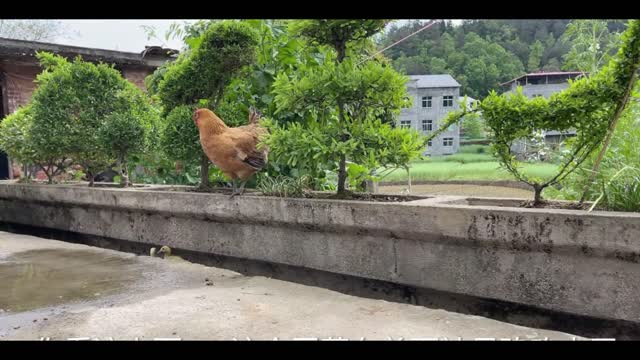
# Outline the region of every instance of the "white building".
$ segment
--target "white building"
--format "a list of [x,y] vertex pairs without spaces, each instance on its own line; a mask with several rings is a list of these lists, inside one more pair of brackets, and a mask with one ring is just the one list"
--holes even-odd
[[[397,122],[398,126],[415,129],[425,135],[437,130],[441,125],[443,120],[449,112],[459,110],[460,85],[454,78],[447,74],[441,75],[415,75],[409,76],[410,80],[407,85],[407,91],[413,99],[413,107],[402,110]],[[431,141],[424,151],[424,155],[444,155],[457,153],[459,149],[460,135],[459,125],[454,125]]]

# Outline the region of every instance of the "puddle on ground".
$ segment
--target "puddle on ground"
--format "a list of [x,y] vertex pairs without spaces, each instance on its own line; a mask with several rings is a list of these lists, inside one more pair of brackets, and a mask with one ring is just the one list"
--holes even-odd
[[11,313],[31,310],[71,302],[96,299],[102,296],[114,294],[142,277],[140,265],[135,259],[128,259],[106,253],[85,250],[43,249],[20,252],[0,261],[0,312]]

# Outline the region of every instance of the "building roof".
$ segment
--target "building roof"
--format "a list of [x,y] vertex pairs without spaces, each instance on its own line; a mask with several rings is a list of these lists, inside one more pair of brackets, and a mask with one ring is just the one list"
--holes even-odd
[[[467,96],[467,100],[469,104],[470,103],[478,101],[478,100],[473,98],[469,96]],[[459,101],[462,101],[464,98],[464,96],[460,96],[459,99]]]
[[541,72],[531,73],[525,74],[504,83],[498,85],[502,86],[510,84],[515,81],[522,79],[526,77],[536,77],[551,76],[570,75],[568,76],[574,75],[578,76],[579,75],[585,75],[586,73],[579,71],[572,71],[568,72]]
[[26,58],[30,61],[35,61],[35,55],[37,51],[45,51],[53,53],[69,58],[75,57],[79,55],[85,60],[90,61],[99,61],[116,64],[125,65],[136,65],[155,68],[160,66],[177,54],[177,50],[169,49],[165,49],[158,47],[148,47],[140,53],[126,52],[66,45],[4,38],[0,38],[0,58],[7,58],[22,59]]
[[451,87],[459,87],[461,86],[451,75],[447,74],[440,74],[436,75],[409,75],[410,81],[416,82],[416,88],[428,88]]

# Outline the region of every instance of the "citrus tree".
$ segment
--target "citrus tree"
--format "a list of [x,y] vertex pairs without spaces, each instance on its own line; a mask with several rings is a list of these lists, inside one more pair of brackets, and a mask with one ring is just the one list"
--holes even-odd
[[[192,130],[198,133],[191,119],[191,112],[186,119],[186,109],[197,106],[206,107],[217,112],[224,96],[225,89],[243,67],[254,62],[256,45],[258,41],[256,31],[243,22],[229,20],[206,24],[197,32],[202,35],[189,38],[189,51],[185,52],[174,62],[162,70],[159,79],[148,82],[157,86],[157,95],[164,109],[164,115],[173,114],[166,117],[166,122],[175,121],[175,124],[165,124],[162,137],[177,135],[174,130],[185,129],[186,120],[191,121]],[[190,149],[196,151],[192,154],[200,159],[200,187],[208,187],[209,161],[201,148],[195,149],[190,130],[174,139],[163,138],[162,143],[177,142],[181,145],[176,147],[181,154],[175,158],[184,158],[183,150]],[[172,149],[164,148],[170,152]]]
[[93,179],[96,173],[111,165],[120,158],[122,164],[128,153],[143,149],[145,128],[137,122],[143,123],[154,112],[142,91],[123,78],[119,72],[110,65],[85,62],[79,56],[71,62],[60,56],[42,52],[36,54],[45,70],[37,77],[38,87],[34,93],[29,107],[32,121],[29,132],[30,144],[48,159],[69,159],[73,163],[81,165],[89,178],[89,186],[93,186]]
[[347,162],[352,162],[352,177],[367,177],[380,166],[407,167],[409,160],[418,156],[424,147],[417,134],[405,129],[395,129],[381,121],[409,104],[406,98],[406,83],[408,79],[383,62],[362,57],[363,43],[385,26],[386,20],[307,20],[291,23],[291,31],[315,44],[327,47],[332,50],[320,66],[303,68],[290,75],[281,73],[276,78],[273,88],[277,109],[275,116],[284,111],[296,113],[305,121],[301,123],[281,124],[271,123],[271,136],[268,141],[274,161],[313,170],[337,170],[338,175],[337,188],[338,195],[344,195],[349,174]]

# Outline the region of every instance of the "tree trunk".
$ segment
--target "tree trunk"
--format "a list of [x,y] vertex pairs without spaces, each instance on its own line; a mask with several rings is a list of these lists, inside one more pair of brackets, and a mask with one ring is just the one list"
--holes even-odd
[[[345,186],[347,177],[346,162],[346,154],[342,153],[344,154],[340,154],[339,166],[338,179],[338,194],[344,194],[346,189]],[[338,105],[339,109],[339,117],[340,121],[343,126],[347,123],[344,114],[344,106],[340,100],[339,101]],[[343,134],[339,137],[341,141],[344,142],[348,139],[347,135]]]
[[337,59],[336,59],[338,63],[342,63],[346,56],[346,42],[342,41],[335,43],[335,47],[337,52]]
[[407,168],[408,182],[408,190],[409,194],[411,194],[412,186],[410,170],[411,169]]
[[208,175],[209,169],[209,161],[208,157],[204,154],[201,155],[200,173],[201,177],[200,184],[200,188],[204,189],[209,187],[209,179]]
[[95,177],[93,173],[91,171],[87,171],[87,174],[89,178],[89,185],[87,186],[92,187],[94,186],[94,177]]
[[[346,164],[346,154],[340,154],[339,167],[338,178],[337,191],[338,195],[343,195],[346,191],[346,181],[347,177]],[[346,44],[342,42],[338,42],[335,46],[338,55],[336,60],[338,64],[343,62],[346,55]],[[343,126],[346,125],[346,120],[344,114],[344,105],[341,100],[338,100],[339,116],[339,120]],[[347,140],[346,136],[343,134],[340,138],[343,142]]]
[[120,186],[122,187],[126,187],[130,185],[128,174],[126,159],[123,155],[122,157],[119,157],[118,161],[120,169],[120,176],[121,174],[120,182]]
[[346,166],[346,157],[343,153],[340,156],[339,168],[338,177],[338,188],[337,190],[338,194],[344,194],[346,190],[345,184],[346,184],[347,175]]
[[541,193],[543,189],[540,185],[536,184],[534,186],[533,184],[534,190],[534,206],[537,205],[539,205],[542,201]]

